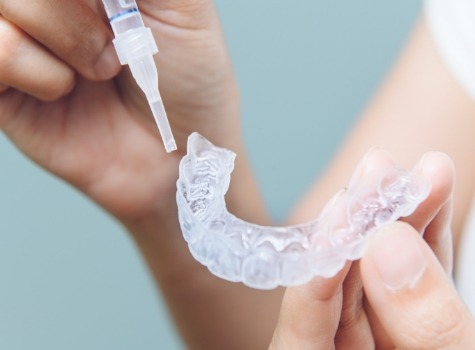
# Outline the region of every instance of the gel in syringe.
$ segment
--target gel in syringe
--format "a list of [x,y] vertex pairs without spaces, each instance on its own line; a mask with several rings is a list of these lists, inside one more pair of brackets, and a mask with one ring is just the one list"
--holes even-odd
[[145,94],[160,132],[166,151],[171,152],[177,149],[176,145],[158,88],[158,73],[157,68],[153,59],[153,55],[157,53],[158,49],[150,28],[145,27],[137,6],[135,0],[102,0],[115,36],[113,42],[118,55],[119,60],[122,65],[128,64],[133,76]]

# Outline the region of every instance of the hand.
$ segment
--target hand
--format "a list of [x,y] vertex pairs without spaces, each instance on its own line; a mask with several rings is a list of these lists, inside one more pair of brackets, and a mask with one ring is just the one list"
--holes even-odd
[[[384,322],[380,322],[379,314],[385,315],[385,306],[389,293],[386,294],[386,300],[382,300],[381,294],[376,308],[372,309],[372,295],[368,295],[370,299],[370,306],[365,299],[359,272],[360,266],[365,271],[369,270],[367,260],[373,250],[371,247],[361,263],[350,263],[336,276],[330,279],[317,278],[306,285],[287,289],[283,302],[279,319],[270,348],[275,349],[327,349],[331,348],[344,349],[389,349],[395,347],[390,337],[391,333]],[[440,153],[428,153],[416,165],[414,172],[430,179],[432,186],[430,195],[406,221],[421,232],[425,232],[425,239],[449,272],[451,268],[451,237],[450,233],[451,205],[454,173],[452,164],[448,157]],[[385,153],[379,150],[372,150],[356,169],[351,181],[364,181],[376,169],[392,162]],[[382,263],[384,258],[387,265],[392,267],[399,266],[401,251],[396,251],[390,257],[387,253],[389,248],[382,250],[380,242],[379,249],[383,251],[379,256],[379,267]],[[387,316],[384,320],[390,323],[393,319]],[[367,289],[367,279],[362,279]],[[406,315],[400,314],[400,320]]]
[[[380,344],[381,349],[470,349],[475,348],[475,321],[461,300],[454,288],[451,280],[447,275],[447,265],[441,264],[437,259],[437,255],[415,230],[410,226],[399,222],[384,228],[372,240],[368,251],[361,262],[361,272],[366,296],[388,337],[385,342]],[[440,221],[439,223],[442,234],[438,243],[439,253],[449,253],[441,244],[451,234],[447,227]]]
[[126,68],[118,75],[120,67],[111,43],[112,34],[100,0],[42,0],[38,1],[18,0],[0,0],[0,127],[21,150],[39,164],[77,187],[119,218],[138,218],[155,211],[159,213],[166,211],[174,200],[178,161],[185,150],[186,137],[192,131],[200,131],[220,144],[235,149],[239,147],[237,120],[238,98],[234,77],[222,39],[217,17],[211,1],[205,0],[143,0],[138,3],[146,25],[151,27],[161,52],[156,56],[160,77],[160,88],[180,152],[166,154],[145,98]]
[[[226,202],[234,213],[253,222],[265,222],[265,213],[241,144],[237,85],[226,50],[212,0],[137,0],[146,26],[152,29],[160,51],[155,57],[159,72],[160,89],[179,151],[167,155],[145,98],[126,68],[122,72],[111,44],[112,34],[100,0],[0,0],[0,127],[23,152],[45,168],[74,185],[118,218],[129,231],[154,277],[184,339],[192,347],[211,348],[226,348],[230,344],[242,348],[255,348],[257,344],[265,344],[277,313],[276,306],[281,296],[278,292],[264,295],[237,285],[226,284],[218,280],[193,259],[182,237],[178,223],[175,195],[179,161],[186,149],[186,138],[193,131],[198,131],[218,145],[232,149],[239,154]],[[258,328],[251,323],[240,322],[252,314],[255,322],[269,325]],[[250,305],[261,305],[265,311],[257,317]]]

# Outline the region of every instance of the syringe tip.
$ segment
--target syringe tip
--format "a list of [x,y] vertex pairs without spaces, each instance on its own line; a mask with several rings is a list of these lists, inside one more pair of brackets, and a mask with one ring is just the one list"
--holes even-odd
[[150,106],[154,117],[160,132],[165,148],[167,152],[171,152],[176,150],[177,146],[173,136],[167,116],[161,99],[155,101],[150,103]]
[[175,141],[173,138],[172,140],[168,140],[166,143],[164,140],[164,144],[166,151],[167,152],[169,153],[174,151],[177,150],[177,146]]

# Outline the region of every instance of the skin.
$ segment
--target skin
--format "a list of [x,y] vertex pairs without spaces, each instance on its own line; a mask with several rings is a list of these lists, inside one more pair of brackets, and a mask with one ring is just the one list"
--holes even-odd
[[[382,344],[381,348],[414,349],[470,349],[475,345],[475,320],[459,297],[450,278],[446,273],[445,266],[440,264],[431,248],[411,226],[398,224],[381,231],[371,245],[369,250],[361,263],[361,271],[365,292],[374,312],[387,334],[386,344]],[[381,253],[386,245],[400,246],[412,246],[411,253],[404,252],[406,258],[415,253],[422,258],[424,269],[422,275],[413,276],[414,271],[406,266],[401,269],[397,267],[381,268]],[[396,272],[399,277],[407,278],[410,283],[394,288],[386,283],[387,275],[391,276]],[[396,259],[398,253],[394,250],[388,257]]]
[[[442,264],[432,248],[413,227],[405,223],[397,222],[381,229],[374,236],[367,251],[360,264],[361,274],[365,293],[371,312],[366,315],[372,325],[371,332],[366,331],[361,323],[357,329],[359,334],[355,332],[344,339],[338,336],[341,326],[339,317],[342,307],[342,275],[344,271],[331,280],[315,280],[310,285],[288,289],[283,301],[280,318],[269,349],[408,349],[428,350],[433,349],[470,349],[475,345],[475,320],[460,299],[446,270],[447,266]],[[442,240],[448,236],[446,230],[446,216],[433,225],[434,231]],[[450,254],[450,245],[446,249],[445,254]],[[396,263],[387,264],[389,258]]]
[[[412,293],[405,289],[389,292],[382,287],[381,279],[374,273],[375,263],[371,258],[377,251],[377,245],[370,245],[370,250],[360,264],[353,264],[343,282],[326,285],[330,289],[322,300],[321,295],[312,291],[312,285],[300,287],[297,291],[290,289],[286,292],[280,318],[270,348],[319,348],[312,342],[317,333],[318,327],[308,329],[308,337],[303,339],[292,331],[299,325],[312,324],[317,307],[308,309],[299,315],[284,311],[305,304],[305,296],[314,295],[316,300],[332,304],[333,313],[330,319],[338,319],[333,325],[334,338],[327,332],[327,348],[347,349],[420,349],[447,348],[459,349],[472,348],[475,343],[467,334],[473,331],[473,320],[445,276],[439,273],[444,270],[451,276],[453,264],[452,239],[456,248],[460,238],[467,212],[473,196],[473,181],[470,177],[475,164],[469,161],[475,145],[470,133],[475,125],[475,108],[474,103],[452,77],[439,56],[423,19],[416,28],[395,66],[371,103],[361,117],[326,172],[315,184],[295,209],[289,222],[301,222],[312,216],[316,209],[323,205],[322,198],[334,191],[336,185],[345,183],[344,175],[349,172],[356,154],[373,145],[377,145],[390,151],[395,157],[397,163],[409,167],[419,155],[430,149],[442,150],[453,160],[456,170],[453,197],[447,192],[440,208],[433,207],[432,215],[426,216],[431,210],[427,208],[410,218],[409,222],[414,228],[400,227],[395,231],[402,233],[409,244],[418,244],[424,252],[429,270],[439,271],[436,277],[423,277],[420,288]],[[387,253],[387,261],[400,261],[400,252]],[[425,243],[419,239],[410,239],[415,231],[424,232]],[[432,321],[442,326],[437,329],[430,328]],[[449,328],[456,323],[460,325],[460,330]],[[415,313],[409,306],[419,305]],[[424,296],[430,296],[430,301],[426,302]],[[403,340],[401,334],[410,334]],[[432,249],[432,254],[427,253],[428,248]],[[450,305],[455,306],[451,312]]]
[[[380,237],[384,236],[377,232],[372,239],[369,249],[360,263],[348,263],[346,268],[336,276],[330,279],[317,278],[307,285],[287,289],[283,302],[279,319],[270,348],[275,349],[392,349],[397,347],[388,333],[393,329],[393,319],[385,316],[386,323],[381,324],[380,314],[384,314],[384,300],[380,300],[374,310],[371,295],[367,299],[363,296],[368,294],[368,288],[376,288],[377,283],[373,275],[361,282],[360,275],[365,276],[366,270],[389,266],[388,261],[393,261],[396,268],[410,259],[402,255],[407,249],[407,245],[401,245],[400,249],[395,249]],[[430,180],[432,187],[429,197],[417,208],[415,213],[404,220],[406,226],[411,228],[411,232],[424,232],[424,243],[437,259],[436,264],[443,267],[444,281],[452,270],[452,254],[451,219],[453,198],[454,176],[453,164],[445,154],[438,152],[429,152],[421,158],[414,168],[414,173]],[[365,181],[375,173],[394,163],[386,152],[378,149],[370,152],[359,164],[351,181]],[[372,253],[380,253],[381,257],[376,264],[370,257]],[[426,312],[424,316],[438,317],[444,314]],[[408,295],[399,303],[412,302],[412,295]],[[395,313],[400,313],[401,309],[394,307]],[[408,262],[408,270],[411,271],[412,265]],[[408,230],[396,228],[392,231]],[[402,312],[398,319],[405,316]],[[421,324],[426,324],[425,320],[421,320]],[[384,227],[379,231],[389,230]],[[410,322],[417,323],[417,319]],[[391,253],[392,259],[388,259]]]
[[[281,292],[257,293],[244,287],[218,281],[192,259],[181,237],[177,219],[175,197],[178,163],[185,150],[186,137],[193,131],[198,131],[214,142],[236,151],[240,159],[236,165],[237,176],[230,189],[229,200],[230,209],[248,220],[265,223],[266,215],[244,154],[239,132],[238,94],[235,79],[222,38],[215,10],[210,1],[140,1],[140,7],[146,25],[152,28],[162,53],[156,56],[160,73],[161,91],[180,151],[166,155],[143,95],[126,69],[121,70],[114,53],[105,48],[113,38],[99,1],[0,1],[2,40],[0,74],[3,92],[0,96],[0,127],[18,148],[43,167],[74,185],[111,213],[127,227],[141,250],[163,292],[172,313],[186,341],[198,348],[223,347],[231,343],[237,348],[262,347],[267,343],[277,316]],[[255,305],[269,305],[257,320],[264,325],[265,338],[257,334],[261,331],[244,321],[253,317]],[[249,338],[227,334],[226,329],[242,328]],[[48,26],[39,26],[32,18],[41,18]],[[223,339],[217,339],[215,333],[223,334]],[[206,316],[209,323],[200,322]]]
[[[161,51],[155,58],[160,72],[160,88],[179,150],[171,155],[165,153],[144,98],[126,68],[122,71],[109,44],[112,36],[99,1],[87,0],[0,0],[0,93],[0,129],[28,156],[46,169],[67,181],[90,197],[122,222],[138,245],[165,298],[182,335],[192,349],[251,349],[267,347],[277,321],[283,291],[261,292],[218,280],[192,259],[180,235],[174,198],[178,161],[184,155],[186,136],[196,130],[215,143],[238,152],[236,167],[227,200],[230,210],[246,220],[264,224],[269,223],[244,153],[239,124],[239,94],[214,7],[210,0],[143,0],[138,2],[146,25],[152,28]],[[436,53],[423,22],[417,28],[393,71],[357,124],[328,170],[296,208],[288,222],[307,222],[331,195],[344,185],[356,161],[372,145],[382,146],[395,155],[398,164],[409,167],[426,151],[435,149],[446,152],[454,161],[457,170],[454,200],[454,234],[457,242],[473,189],[474,162],[469,162],[475,142],[472,136],[475,106],[453,79]],[[354,264],[331,286],[340,294],[341,311],[334,316],[340,325],[334,330],[335,344],[345,344],[345,339],[354,339],[359,330],[380,327],[376,320],[377,311],[365,306],[358,264]],[[326,287],[316,282],[308,286],[307,298],[325,295]],[[435,206],[426,210],[435,214],[441,208]],[[41,27],[34,18],[42,18]]]

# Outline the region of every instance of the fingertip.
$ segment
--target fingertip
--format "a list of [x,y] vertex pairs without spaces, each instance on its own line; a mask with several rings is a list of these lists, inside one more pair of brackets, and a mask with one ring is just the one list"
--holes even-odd
[[366,172],[366,168],[368,164],[368,162],[371,162],[373,157],[375,157],[375,154],[379,153],[381,149],[380,147],[374,146],[369,149],[357,164],[348,183],[348,187],[351,188],[356,184],[357,184],[360,179],[364,174]]
[[308,283],[300,286],[287,288],[283,300],[280,312],[278,323],[273,336],[271,348],[294,349],[316,348],[329,349],[334,342],[334,337],[337,330],[341,312],[342,302],[342,283],[351,265],[348,261],[344,268],[335,276],[331,278],[316,277]]
[[375,146],[369,149],[357,165],[348,183],[347,187],[350,191],[355,188],[360,188],[370,184],[378,179],[382,169],[393,168],[395,164],[392,157],[388,151],[378,146]]
[[101,54],[99,55],[98,59],[93,68],[94,73],[96,80],[107,80],[112,78],[120,72],[121,66],[114,46],[111,41],[105,47]]
[[389,151],[381,147],[375,146],[370,149],[364,158],[364,168],[361,174],[367,174],[371,173],[377,169],[379,169],[394,166],[394,160]]
[[453,168],[453,161],[449,155],[447,153],[439,151],[428,151],[423,154],[418,163],[422,163],[420,164],[424,165],[427,163],[441,163]]
[[24,91],[29,94],[35,97],[44,102],[53,102],[65,97],[71,93],[74,89],[76,85],[76,77],[74,71],[68,67],[64,68],[60,78],[57,77],[57,80],[47,88],[43,88],[39,86],[29,91]]
[[416,178],[424,181],[430,184],[430,191],[427,197],[417,208],[413,214],[408,217],[402,219],[414,227],[418,232],[423,233],[434,218],[444,206],[451,200],[455,185],[455,173],[453,161],[448,155],[442,152],[426,152],[416,164],[412,171]]
[[[38,1],[29,2],[27,7],[25,0],[21,1],[10,1],[8,16],[9,20],[28,34],[31,40],[39,42],[51,54],[78,72],[87,79],[94,80],[104,80],[112,78],[119,72],[120,66],[112,45],[112,32],[109,24],[104,21],[101,14],[85,1],[65,1],[60,0]],[[37,20],[42,17],[42,21]]]
[[317,301],[325,301],[329,300],[335,296],[339,291],[352,265],[351,261],[346,261],[346,262],[342,269],[334,276],[330,278],[320,277],[319,276],[315,277],[309,282],[303,285],[294,287],[288,288],[288,291],[298,296],[300,301],[304,301],[305,299]]
[[412,171],[416,174],[431,179],[432,185],[432,190],[436,189],[437,190],[451,193],[453,190],[455,178],[455,167],[452,159],[445,153],[437,151],[432,151],[424,154],[416,164]]

